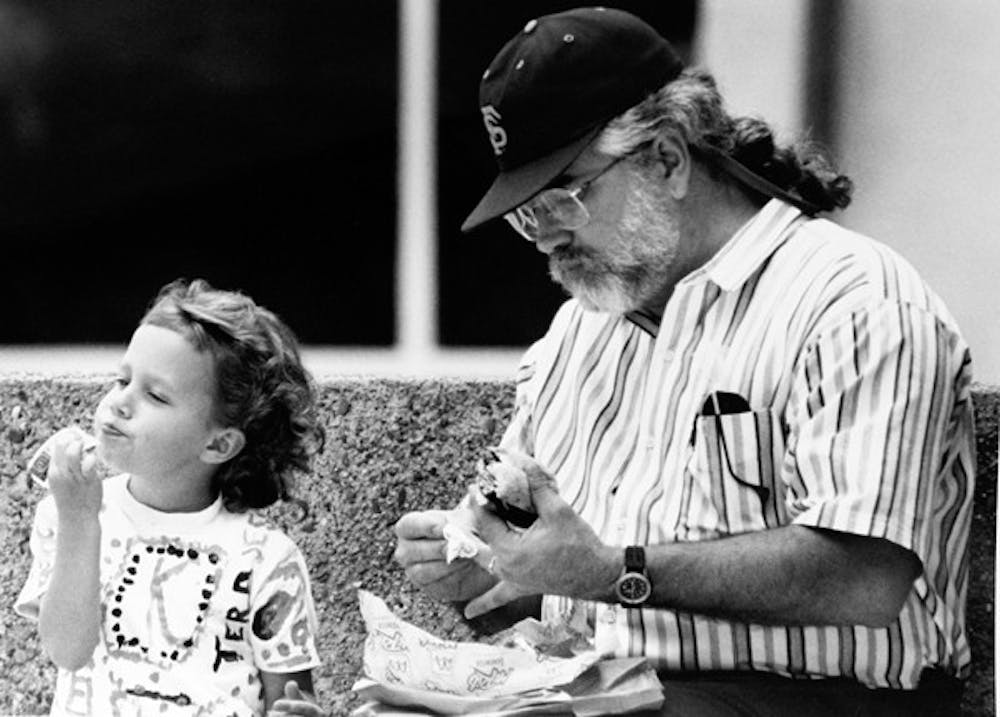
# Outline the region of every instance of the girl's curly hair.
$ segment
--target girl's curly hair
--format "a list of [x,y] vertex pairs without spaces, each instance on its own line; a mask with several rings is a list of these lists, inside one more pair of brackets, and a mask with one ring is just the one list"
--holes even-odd
[[[678,78],[669,82],[635,106],[609,122],[596,143],[600,150],[612,156],[623,156],[652,143],[661,131],[677,132],[702,158],[725,157],[734,160],[777,187],[823,211],[846,207],[850,203],[853,186],[850,178],[836,171],[818,144],[804,140],[787,145],[778,145],[770,126],[761,119],[753,117],[731,117],[726,111],[714,78],[707,72],[698,68],[687,68]],[[722,171],[709,160],[714,176],[722,176]],[[740,187],[754,195],[753,189],[741,183]]]
[[226,508],[235,512],[266,507],[280,500],[288,500],[293,473],[309,471],[312,457],[322,450],[326,434],[316,412],[316,389],[313,379],[301,362],[296,337],[279,317],[240,292],[217,290],[204,280],[176,280],[163,287],[140,322],[173,330],[186,337],[198,351],[209,351],[214,361],[216,381],[216,419],[222,426],[239,428],[245,435],[245,446],[236,456],[220,466],[212,478],[212,489],[222,496]]

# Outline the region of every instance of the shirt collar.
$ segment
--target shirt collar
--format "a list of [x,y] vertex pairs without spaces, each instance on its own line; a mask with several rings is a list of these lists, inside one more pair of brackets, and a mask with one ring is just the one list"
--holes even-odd
[[216,497],[212,504],[199,511],[191,512],[163,512],[139,502],[131,493],[128,487],[128,475],[117,476],[114,487],[119,493],[118,501],[122,511],[143,531],[154,530],[168,530],[179,533],[195,531],[211,523],[222,511],[222,495]]
[[707,263],[687,276],[681,283],[693,282],[703,277],[707,277],[724,291],[732,291],[743,285],[785,241],[790,235],[789,228],[798,220],[804,220],[805,215],[797,208],[778,199],[772,199],[741,227]]
[[[784,242],[790,235],[789,228],[795,223],[806,218],[799,209],[778,199],[771,199],[733,235],[707,263],[689,274],[679,282],[679,286],[692,284],[706,278],[714,283],[724,291],[731,291],[743,285]],[[655,317],[639,311],[626,313],[624,318],[655,338],[658,334],[659,322]]]

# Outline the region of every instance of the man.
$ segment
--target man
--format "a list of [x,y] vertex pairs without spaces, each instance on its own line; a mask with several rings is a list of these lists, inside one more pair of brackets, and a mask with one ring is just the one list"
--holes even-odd
[[974,469],[969,355],[955,322],[913,268],[888,248],[813,215],[849,204],[851,183],[808,146],[778,147],[762,120],[728,117],[710,75],[683,67],[670,45],[638,18],[612,9],[584,8],[534,19],[502,49],[482,78],[479,104],[501,173],[462,227],[467,230],[501,216],[548,257],[551,275],[571,294],[544,337],[527,351],[518,375],[516,410],[501,443],[529,476],[538,519],[528,531],[516,531],[485,508],[476,507],[479,532],[491,549],[478,560],[443,561],[442,511],[409,513],[398,521],[396,558],[413,581],[441,600],[467,601],[466,616],[477,616],[524,596],[542,595],[542,617],[588,623],[596,641],[621,655],[644,655],[659,669],[666,695],[664,714],[865,714],[954,713],[970,657],[964,629],[968,537]]

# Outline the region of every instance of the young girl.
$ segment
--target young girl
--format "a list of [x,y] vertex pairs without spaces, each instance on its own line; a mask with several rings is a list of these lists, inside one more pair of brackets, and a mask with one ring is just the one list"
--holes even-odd
[[[114,384],[95,410],[96,455],[84,447],[79,430],[57,433],[46,477],[51,493],[38,504],[31,544],[34,562],[15,609],[38,622],[43,647],[59,668],[51,715],[171,716],[292,714],[323,715],[312,699],[311,669],[321,664],[315,647],[316,619],[305,561],[291,540],[250,511],[286,498],[291,473],[308,469],[312,455],[322,447],[323,432],[314,411],[314,389],[290,330],[273,314],[239,293],[220,291],[199,280],[164,286],[131,338]],[[102,481],[98,475],[97,460],[119,474]]]

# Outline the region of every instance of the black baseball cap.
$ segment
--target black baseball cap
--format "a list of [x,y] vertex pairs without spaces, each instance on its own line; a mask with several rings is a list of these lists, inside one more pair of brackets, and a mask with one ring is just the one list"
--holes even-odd
[[607,123],[680,74],[683,64],[672,45],[648,24],[630,13],[612,8],[586,7],[543,16],[532,20],[500,50],[482,77],[479,96],[483,121],[500,170],[498,176],[462,226],[464,233],[519,206],[556,179],[585,149]]

